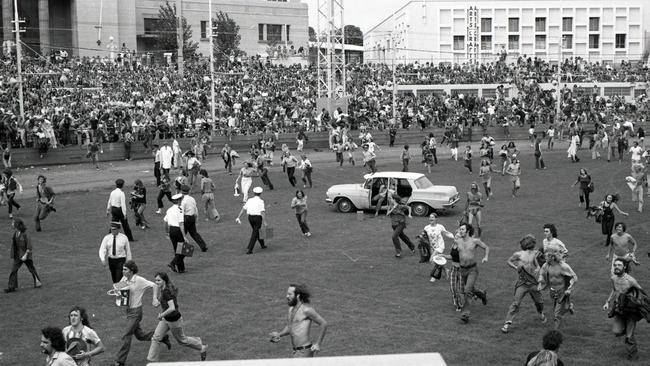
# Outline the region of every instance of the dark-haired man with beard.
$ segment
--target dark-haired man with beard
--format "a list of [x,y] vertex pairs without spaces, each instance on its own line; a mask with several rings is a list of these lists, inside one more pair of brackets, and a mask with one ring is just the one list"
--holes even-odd
[[[274,331],[270,333],[271,338],[270,341],[274,343],[279,342],[281,336],[290,335],[293,349],[293,357],[298,358],[313,357],[316,351],[320,351],[320,346],[325,336],[328,325],[326,321],[309,305],[310,301],[310,293],[304,285],[299,285],[291,284],[288,289],[286,297],[289,308],[287,325],[279,332]],[[320,334],[315,343],[310,342],[310,329],[313,321],[320,326],[321,330]]]
[[643,290],[637,281],[625,271],[626,263],[624,259],[616,258],[613,262],[613,274],[611,278],[612,286],[612,290],[603,307],[605,311],[609,310],[610,303],[614,298],[613,308],[610,312],[610,317],[613,317],[613,323],[612,330],[616,336],[620,336],[625,335],[625,343],[628,348],[628,359],[635,359],[639,356],[634,335],[636,324],[641,318],[638,314],[625,312],[623,306],[621,306],[631,289]]
[[[635,254],[637,247],[637,242],[630,234],[626,232],[626,224],[622,222],[615,223],[615,233],[611,235],[611,240],[612,246],[610,244],[606,260],[611,260],[621,259],[625,265],[624,269],[628,274],[630,271],[630,262],[639,264],[636,259]],[[614,266],[612,261],[612,266],[611,273],[614,274]]]
[[529,293],[533,300],[541,321],[546,322],[546,317],[543,311],[543,303],[541,295],[537,288],[538,283],[537,276],[539,269],[539,265],[536,259],[539,253],[535,248],[536,244],[536,240],[533,235],[528,234],[520,241],[521,251],[517,251],[508,259],[507,264],[518,272],[518,278],[515,285],[514,300],[510,307],[506,316],[505,325],[500,329],[504,333],[508,333],[510,327],[524,297]]
[[459,226],[455,240],[458,247],[460,264],[460,272],[461,278],[464,288],[464,296],[465,298],[461,320],[465,323],[469,322],[470,313],[469,308],[470,298],[476,297],[482,300],[483,305],[487,305],[487,296],[486,291],[478,289],[474,286],[478,277],[478,273],[477,263],[475,257],[476,248],[479,247],[485,249],[485,254],[480,263],[487,263],[489,255],[489,247],[479,239],[473,237],[474,229],[471,224],[463,224]]
[[77,365],[73,358],[65,352],[65,340],[61,329],[54,327],[46,327],[41,330],[42,334],[40,344],[41,352],[46,355],[46,366],[75,366]]
[[570,266],[564,260],[560,253],[551,251],[546,254],[546,261],[539,271],[538,282],[538,291],[541,291],[549,286],[550,296],[553,301],[554,311],[554,323],[555,329],[559,329],[563,315],[569,312],[573,315],[573,303],[570,302],[570,295],[577,280],[577,276]]

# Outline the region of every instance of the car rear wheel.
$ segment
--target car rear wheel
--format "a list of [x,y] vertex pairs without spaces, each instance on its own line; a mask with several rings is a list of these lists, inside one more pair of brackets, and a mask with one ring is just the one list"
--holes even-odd
[[352,212],[355,208],[351,201],[346,198],[342,198],[337,201],[337,210],[342,213],[348,213]]
[[429,212],[429,206],[423,203],[415,203],[411,205],[412,213],[412,215],[419,217],[421,217],[426,216]]

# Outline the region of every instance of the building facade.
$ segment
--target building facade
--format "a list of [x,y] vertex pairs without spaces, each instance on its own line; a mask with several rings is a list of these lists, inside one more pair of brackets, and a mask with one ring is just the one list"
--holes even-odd
[[458,1],[415,0],[409,2],[364,34],[364,62],[390,62],[394,60],[399,63],[426,62],[440,63],[491,62],[505,55],[510,61],[521,55],[540,58],[554,62],[572,57],[580,57],[596,62],[616,63],[622,60],[639,60],[644,58],[649,50],[650,13],[650,2],[646,0],[594,1],[554,0],[539,1],[525,0],[496,1],[490,0]]
[[[74,55],[85,56],[105,55],[110,52],[119,51],[122,47],[144,53],[153,50],[154,24],[158,17],[159,9],[164,0],[19,0],[19,17],[27,19],[27,32],[22,33],[25,42],[32,46],[37,52],[46,53],[51,49],[66,49]],[[268,47],[273,44],[296,49],[308,46],[308,5],[296,0],[212,0],[213,15],[220,11],[228,14],[239,26],[241,38],[240,49],[251,55],[266,53]],[[193,32],[192,40],[199,43],[198,53],[209,56],[209,27],[208,0],[169,0],[171,4],[181,7],[182,12]],[[0,15],[3,40],[13,40],[13,0],[2,0]]]

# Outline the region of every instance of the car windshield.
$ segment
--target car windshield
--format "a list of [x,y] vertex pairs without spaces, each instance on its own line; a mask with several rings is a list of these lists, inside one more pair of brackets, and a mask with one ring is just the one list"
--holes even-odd
[[414,181],[414,185],[415,185],[417,189],[425,189],[433,186],[432,182],[425,176],[422,176]]

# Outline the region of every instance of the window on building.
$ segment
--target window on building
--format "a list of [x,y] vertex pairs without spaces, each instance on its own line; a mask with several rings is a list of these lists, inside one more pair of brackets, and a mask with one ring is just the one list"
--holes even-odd
[[481,18],[481,32],[492,32],[492,18]]
[[589,31],[599,31],[600,20],[599,17],[590,17],[589,20]]
[[535,49],[546,49],[546,35],[536,35],[535,38]]
[[260,41],[264,41],[264,30],[265,24],[258,24],[258,40]]
[[535,18],[535,31],[538,32],[545,32],[546,30],[546,18],[544,17],[539,17]]
[[509,35],[508,38],[508,49],[511,50],[518,50],[519,48],[519,35]]
[[589,48],[592,49],[598,49],[599,47],[599,35],[597,34],[593,35],[589,35]]
[[274,24],[268,24],[266,25],[267,29],[267,41],[272,42],[278,42],[282,41],[282,25]]
[[519,30],[519,18],[509,18],[508,23],[508,31],[511,32],[518,32]]
[[573,47],[573,35],[563,35],[562,38],[562,48],[565,49],[572,49]]
[[563,17],[562,20],[562,31],[567,32],[571,32],[573,29],[573,18],[571,17]]
[[200,38],[204,39],[207,38],[207,21],[201,21],[200,24]]
[[461,36],[454,36],[453,39],[453,49],[456,50],[464,50],[465,48],[465,36],[459,35]]
[[615,37],[615,48],[626,48],[626,34],[616,34]]
[[144,21],[144,33],[147,34],[156,34],[157,32],[157,27],[158,19],[152,18],[144,18],[143,23]]
[[481,50],[491,50],[492,48],[492,36],[481,36]]

